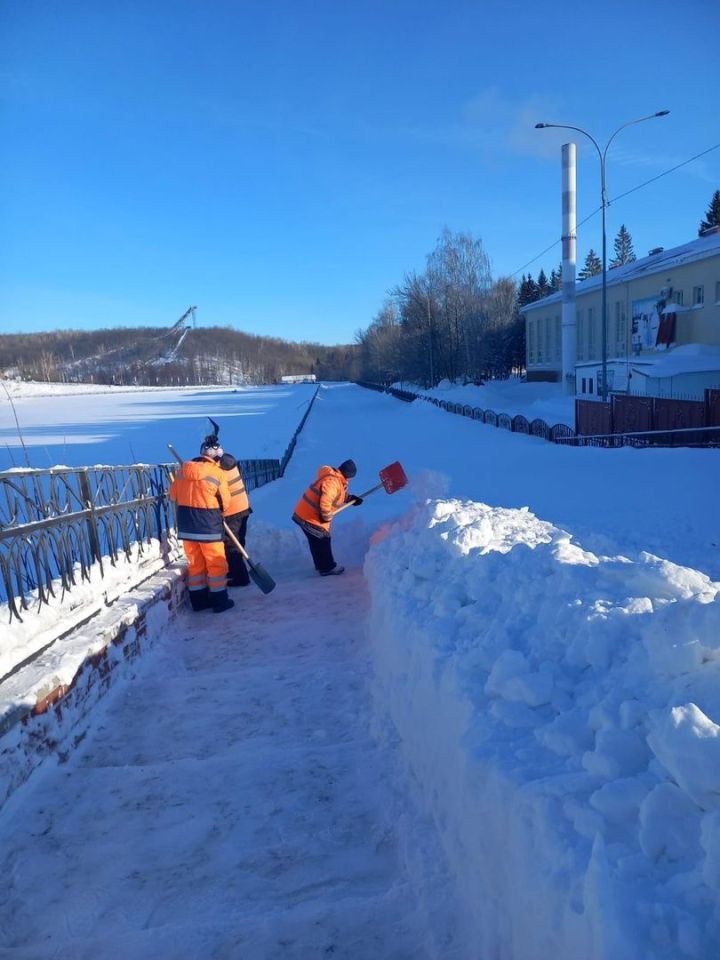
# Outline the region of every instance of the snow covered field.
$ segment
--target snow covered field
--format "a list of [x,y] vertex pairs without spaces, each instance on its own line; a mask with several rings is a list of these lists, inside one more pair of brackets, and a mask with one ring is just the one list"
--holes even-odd
[[292,387],[184,388],[138,388],[75,384],[29,384],[7,381],[30,464],[25,458],[11,404],[4,390],[0,390],[0,471],[17,466],[43,468],[60,465],[71,466],[171,462],[166,444],[173,442],[184,455],[195,455],[200,439],[211,430],[207,415],[221,422],[236,444],[242,445],[242,459],[281,458],[294,431],[315,391],[314,385],[296,385]]
[[[274,594],[234,590],[238,608],[222,617],[183,615],[126,687],[112,692],[80,750],[62,767],[48,766],[15,795],[0,817],[6,896],[0,908],[0,947],[6,957],[293,957],[400,958],[611,960],[715,960],[720,950],[720,550],[718,546],[720,451],[564,448],[348,385],[323,385],[284,478],[253,493],[248,548],[279,580]],[[295,502],[321,463],[338,463],[349,456],[358,463],[355,493],[374,485],[379,468],[400,459],[411,481],[392,497],[380,491],[337,519],[333,545],[347,575],[327,580],[314,577],[304,541],[289,520]],[[179,442],[189,450],[206,432],[205,414],[220,420],[227,446],[240,456],[260,456],[264,417],[241,418],[242,398],[224,391],[195,397],[179,390],[166,407],[158,395],[144,425],[156,437],[177,432],[177,404],[189,421]],[[99,461],[124,448],[138,430],[128,411],[103,417],[113,428]],[[295,387],[277,415],[277,442],[284,448],[303,410]],[[33,415],[45,419],[45,445],[54,450],[67,430],[51,397]],[[15,404],[22,424],[30,401],[19,397]],[[3,439],[12,443],[10,421],[2,420]],[[277,411],[270,388],[262,400]]]

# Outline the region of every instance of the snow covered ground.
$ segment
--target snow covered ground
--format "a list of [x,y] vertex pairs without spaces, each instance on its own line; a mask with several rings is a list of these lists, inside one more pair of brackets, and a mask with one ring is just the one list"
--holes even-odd
[[[427,946],[451,933],[434,921],[446,899],[436,879],[440,900],[426,913],[404,866],[394,819],[408,817],[410,806],[393,780],[393,752],[377,749],[371,737],[367,688],[370,666],[364,622],[368,599],[361,571],[355,568],[342,585],[309,577],[305,564],[278,572],[279,585],[271,598],[247,587],[236,615],[183,617],[142,666],[132,682],[110,694],[96,719],[93,734],[65,765],[36,773],[35,780],[15,794],[0,820],[4,894],[0,908],[0,955],[6,958],[65,958],[75,960],[169,960],[314,958],[411,960],[428,956]],[[425,851],[437,841],[421,817],[413,817],[413,843]],[[438,848],[434,873],[443,870]],[[356,615],[348,618],[348,600]]]
[[517,376],[501,381],[488,381],[481,386],[456,384],[444,379],[434,389],[426,389],[415,384],[397,383],[398,387],[421,395],[501,413],[524,416],[530,421],[537,418],[543,420],[551,427],[557,424],[565,424],[575,429],[575,397],[564,393],[560,383],[526,382]]
[[[9,957],[254,957],[440,958],[714,960],[720,951],[720,550],[718,546],[720,451],[570,449],[478,424],[422,403],[407,404],[348,384],[323,386],[283,480],[254,491],[248,546],[279,582],[272,595],[236,589],[237,609],[221,616],[183,614],[127,686],[112,692],[80,750],[60,767],[48,765],[14,796],[0,817],[6,897],[0,908],[0,954]],[[355,493],[374,485],[379,468],[400,459],[411,483],[392,497],[381,491],[336,519],[333,544],[346,576],[316,579],[304,540],[288,519],[295,502],[321,463],[338,463],[349,456],[358,463]],[[228,448],[245,457],[264,418],[225,421]],[[199,419],[181,440],[189,448],[207,429]],[[50,444],[65,430],[46,406]],[[162,434],[163,405],[158,399],[152,431]],[[196,416],[216,415],[202,396]],[[122,424],[113,443],[126,446]]]

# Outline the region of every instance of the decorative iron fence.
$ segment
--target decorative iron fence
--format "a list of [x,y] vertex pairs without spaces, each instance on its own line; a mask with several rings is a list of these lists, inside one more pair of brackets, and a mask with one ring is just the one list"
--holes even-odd
[[121,555],[142,557],[157,543],[162,551],[168,551],[168,534],[172,528],[172,518],[166,495],[169,465],[135,465],[85,468],[54,468],[42,470],[17,470],[0,473],[0,603],[7,603],[11,619],[22,620],[21,611],[27,611],[33,603],[48,603],[50,599],[71,589],[80,580],[89,580],[91,567],[96,564],[103,576],[105,563],[115,567]]
[[[661,409],[667,423],[674,414],[677,426],[667,430],[631,429],[616,433],[612,432],[613,421],[610,403],[606,404],[590,401],[576,401],[576,418],[581,418],[586,428],[579,434],[569,426],[561,423],[550,426],[539,418],[530,422],[522,415],[513,416],[421,394],[416,394],[358,380],[358,385],[395,396],[402,400],[421,399],[452,413],[470,418],[497,427],[542,438],[550,442],[576,446],[600,446],[604,447],[664,445],[669,446],[717,446],[720,442],[720,427],[713,425],[705,426],[703,430],[680,427],[679,415],[693,416],[698,425],[715,422],[711,418],[720,419],[720,391],[706,391],[705,409],[712,412],[700,424],[694,407],[686,401],[672,401],[672,413],[665,412],[669,401],[656,401],[658,420]],[[617,397],[618,410],[628,398]],[[642,400],[647,398],[629,398]]]
[[279,471],[278,476],[283,476],[288,463],[294,451],[298,436],[302,430],[309,415],[320,388],[318,387],[315,391],[298,426],[295,431],[287,448],[282,458],[279,462]]
[[409,391],[402,390],[388,386],[362,381],[357,381],[357,384],[366,388],[380,392],[385,392],[397,398],[406,402],[411,402],[418,398],[419,395]]
[[416,399],[424,400],[449,412],[482,422],[489,425],[515,432],[535,435],[555,443],[558,438],[569,439],[575,437],[575,432],[566,424],[556,424],[551,427],[541,420],[536,419],[529,423],[527,419],[521,415],[513,416],[464,404],[403,390],[367,382],[357,381],[358,385],[370,389],[387,393],[399,399],[409,402]]

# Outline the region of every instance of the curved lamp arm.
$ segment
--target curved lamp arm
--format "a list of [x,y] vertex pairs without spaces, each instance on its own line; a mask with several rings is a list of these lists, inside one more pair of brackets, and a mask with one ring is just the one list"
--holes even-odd
[[612,134],[607,143],[603,152],[603,160],[605,159],[609,147],[612,141],[617,135],[620,132],[631,125],[637,124],[653,118],[665,116],[669,114],[670,110],[664,110],[633,120],[629,121],[622,125]]

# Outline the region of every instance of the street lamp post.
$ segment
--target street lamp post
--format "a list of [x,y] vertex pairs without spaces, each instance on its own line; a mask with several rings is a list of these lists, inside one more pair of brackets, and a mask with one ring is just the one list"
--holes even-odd
[[572,125],[540,122],[535,125],[535,129],[556,128],[574,130],[586,136],[593,144],[598,153],[600,161],[602,217],[602,295],[601,318],[602,370],[602,388],[601,397],[603,401],[607,400],[607,259],[606,226],[606,210],[608,206],[606,184],[606,158],[609,146],[618,133],[627,127],[647,120],[668,115],[670,110],[663,110],[625,123],[615,130],[602,150],[593,136],[581,128]]

